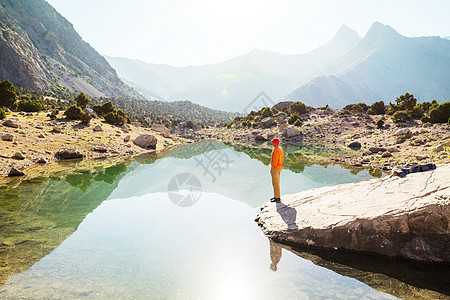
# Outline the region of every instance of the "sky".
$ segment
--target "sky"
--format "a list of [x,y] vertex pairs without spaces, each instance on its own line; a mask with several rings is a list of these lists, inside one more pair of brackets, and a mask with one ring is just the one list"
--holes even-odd
[[299,54],[308,52],[326,43],[334,36],[341,25],[345,24],[356,31],[363,37],[375,21],[391,26],[404,36],[450,36],[450,0],[444,0],[249,0],[126,0],[79,0],[75,1],[61,0],[46,0],[61,14],[69,20],[81,37],[103,55],[137,59],[148,62],[181,66],[217,63],[249,52],[254,49],[268,50],[284,54]]

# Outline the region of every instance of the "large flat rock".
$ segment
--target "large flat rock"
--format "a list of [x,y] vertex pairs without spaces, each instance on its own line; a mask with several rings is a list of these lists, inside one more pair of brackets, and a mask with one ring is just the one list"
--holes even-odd
[[283,195],[281,203],[268,203],[264,205],[255,220],[259,224],[266,235],[278,241],[293,243],[301,246],[369,252],[392,257],[399,257],[428,262],[450,262],[450,165],[440,165],[436,170],[412,174],[403,177],[388,177],[341,185],[310,190],[290,195]]

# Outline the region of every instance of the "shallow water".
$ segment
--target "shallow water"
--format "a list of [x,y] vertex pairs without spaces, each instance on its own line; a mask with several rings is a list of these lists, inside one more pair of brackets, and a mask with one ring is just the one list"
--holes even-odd
[[[0,210],[3,224],[0,228],[0,236],[4,241],[1,254],[2,272],[11,272],[4,285],[0,287],[0,297],[6,299],[29,298],[69,299],[73,298],[128,299],[158,299],[162,298],[203,299],[393,299],[395,293],[381,285],[376,290],[365,283],[363,276],[357,279],[341,275],[339,271],[303,252],[274,244],[271,256],[269,242],[253,220],[262,204],[270,198],[272,189],[265,151],[240,152],[221,143],[196,143],[174,149],[169,156],[158,159],[152,156],[144,157],[95,173],[85,172],[23,184],[18,188],[0,191]],[[281,177],[282,194],[294,193],[311,188],[363,180],[371,178],[367,170],[346,170],[336,165],[322,166],[293,165],[296,156],[288,156],[290,168],[284,168]],[[276,265],[276,271],[270,270],[271,263]],[[6,197],[16,200],[6,203]]]

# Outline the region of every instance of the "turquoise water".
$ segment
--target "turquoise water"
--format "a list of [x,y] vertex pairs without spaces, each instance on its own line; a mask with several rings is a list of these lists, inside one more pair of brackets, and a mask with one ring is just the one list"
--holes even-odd
[[[1,218],[15,221],[0,230],[0,237],[18,246],[39,239],[41,248],[47,245],[49,250],[40,259],[37,247],[24,250],[37,257],[28,269],[9,275],[0,290],[0,299],[93,299],[365,299],[391,299],[396,297],[374,289],[361,281],[340,274],[284,248],[275,272],[270,269],[271,261],[269,242],[253,220],[262,204],[270,198],[272,191],[269,170],[262,157],[252,157],[222,144],[199,143],[175,148],[167,158],[142,157],[114,168],[94,174],[85,172],[67,177],[54,178],[33,184],[27,183],[20,187],[17,204],[12,206],[3,205]],[[294,193],[311,188],[370,179],[368,171],[352,172],[335,165],[323,166],[302,166],[302,172],[296,173],[286,168],[281,175],[281,194]],[[180,172],[192,175],[201,184],[181,185],[181,190],[175,191],[168,185]],[[190,196],[191,206],[183,207],[174,204],[174,196]],[[12,264],[12,258],[7,258],[3,250],[2,264]],[[31,197],[34,203],[39,200],[41,204],[29,205]]]

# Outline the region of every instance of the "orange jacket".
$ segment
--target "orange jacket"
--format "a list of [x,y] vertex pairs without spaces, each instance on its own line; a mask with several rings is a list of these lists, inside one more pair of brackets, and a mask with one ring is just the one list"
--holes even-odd
[[274,147],[274,148],[271,155],[271,168],[276,168],[280,170],[281,171],[283,167],[283,150],[279,147]]

